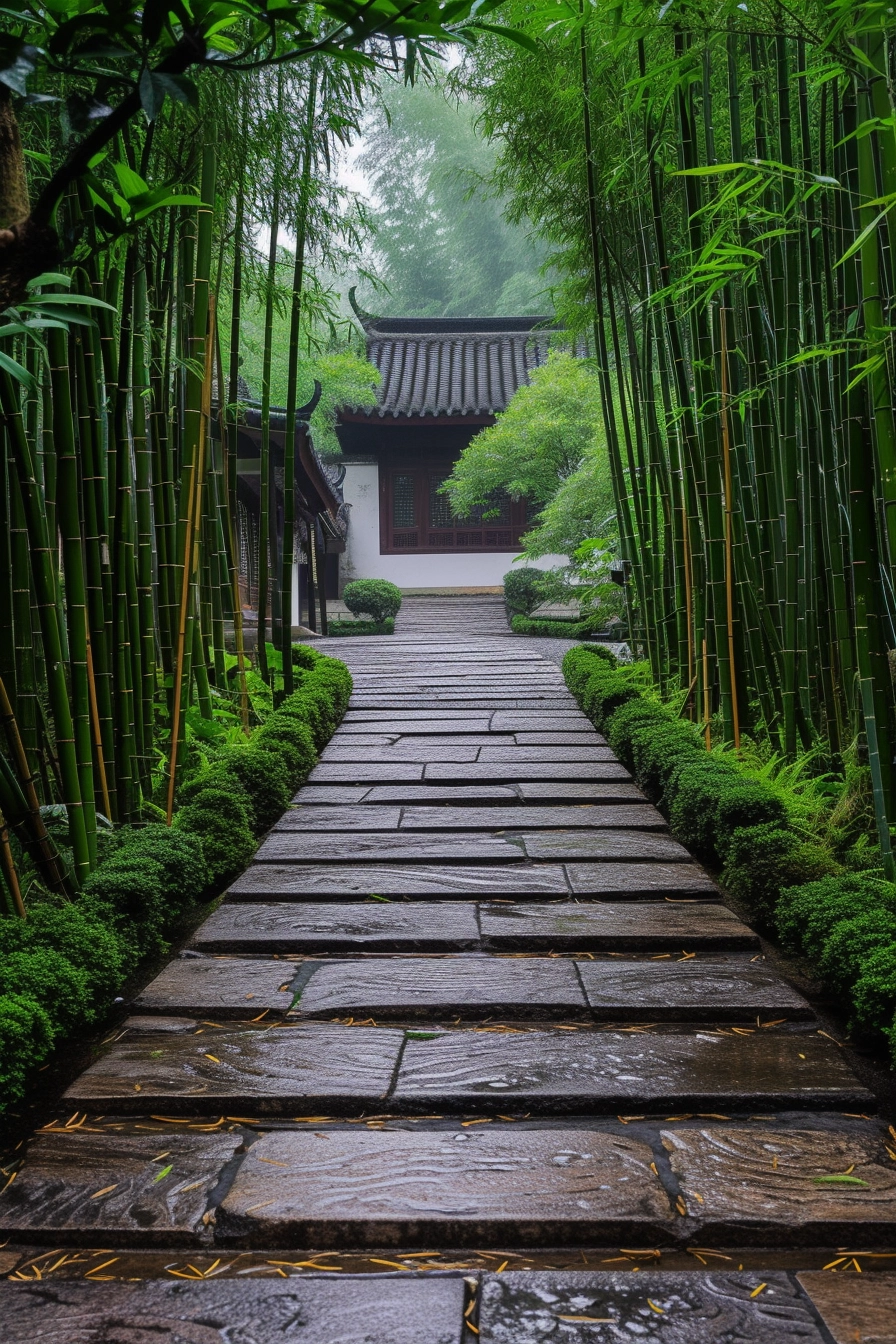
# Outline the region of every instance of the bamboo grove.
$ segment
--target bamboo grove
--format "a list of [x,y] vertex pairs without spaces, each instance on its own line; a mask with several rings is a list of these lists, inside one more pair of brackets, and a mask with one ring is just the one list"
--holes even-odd
[[478,54],[462,77],[485,103],[484,129],[505,141],[501,183],[556,246],[554,259],[568,275],[565,300],[571,325],[591,315],[616,503],[620,552],[631,565],[637,638],[659,683],[688,690],[688,712],[719,740],[738,743],[743,730],[761,734],[789,756],[821,744],[828,758],[857,749],[870,767],[879,837],[889,863],[889,819],[896,814],[893,678],[896,540],[896,436],[892,307],[896,289],[896,124],[892,99],[896,26],[889,12],[870,4],[643,5],[569,7],[547,30],[533,17],[526,29],[540,40],[540,55]]
[[[264,678],[276,694],[290,692],[294,549],[310,545],[307,525],[295,513],[290,453],[286,453],[285,525],[277,547],[270,536],[269,491],[261,493],[262,539],[254,562],[262,588],[256,660],[244,652],[238,580],[235,431],[245,397],[240,375],[243,313],[247,295],[266,296],[267,337],[261,389],[262,475],[271,473],[271,329],[275,302],[287,302],[290,314],[287,442],[292,442],[310,387],[300,387],[300,356],[332,307],[314,268],[359,243],[356,220],[333,185],[329,169],[333,148],[351,133],[368,72],[319,55],[306,62],[216,81],[178,107],[170,98],[151,123],[141,120],[118,131],[112,168],[98,164],[70,183],[55,218],[72,263],[34,276],[0,323],[0,666],[2,871],[7,913],[25,913],[6,823],[49,887],[72,893],[97,862],[99,842],[107,826],[170,818],[189,733],[246,732],[250,722],[249,686]],[[22,111],[21,132],[32,195],[61,153],[60,132],[40,102]],[[284,293],[277,239],[281,224],[296,238],[291,282]],[[72,863],[62,861],[45,826],[55,809],[64,814]],[[273,642],[280,674],[267,664],[266,639]],[[1,111],[18,138],[7,93]]]

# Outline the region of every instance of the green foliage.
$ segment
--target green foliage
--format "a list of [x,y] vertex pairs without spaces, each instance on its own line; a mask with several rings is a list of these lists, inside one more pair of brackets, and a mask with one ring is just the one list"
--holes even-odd
[[775,825],[758,825],[735,829],[726,850],[726,860],[721,881],[736,899],[743,901],[756,921],[766,927],[772,926],[780,894],[786,888],[817,881],[837,872],[837,865],[828,852],[818,844],[802,840],[794,831]]
[[599,622],[592,618],[579,621],[567,621],[552,619],[534,619],[523,616],[514,616],[511,620],[511,628],[514,634],[576,640],[585,639],[599,627]]
[[49,947],[41,947],[34,950],[12,952],[0,961],[0,996],[21,994],[37,1003],[46,1011],[54,1026],[54,1030],[65,1035],[82,1024],[93,1021],[94,1013],[88,971],[74,965],[60,953]]
[[266,832],[287,808],[291,796],[286,765],[273,752],[261,750],[250,744],[234,744],[224,748],[218,758],[219,763],[228,776],[237,782],[250,801],[254,818],[254,827],[257,834]]
[[896,1057],[896,1025],[893,1020],[896,1009],[896,942],[870,953],[862,969],[862,973],[852,989],[853,1014],[851,1025],[856,1029],[870,1032],[881,1031],[886,1034]]
[[640,689],[628,676],[614,669],[615,657],[612,663],[603,654],[612,652],[596,646],[583,646],[571,650],[564,656],[563,669],[567,684],[583,710],[592,720],[598,728],[602,728],[605,722],[622,704],[640,697]]
[[0,1112],[21,1099],[25,1091],[25,1084],[29,1071],[41,1063],[52,1047],[54,1036],[53,1026],[49,1016],[36,1000],[23,994],[13,992],[0,995]]
[[327,657],[308,645],[292,644],[292,659],[294,667],[309,671],[313,670]]
[[317,756],[311,731],[307,724],[275,712],[257,732],[255,739],[258,748],[272,751],[282,759],[287,769],[290,788],[294,789],[300,785],[317,762]]
[[531,566],[522,566],[510,569],[503,577],[503,591],[506,608],[511,617],[519,615],[527,617],[543,600],[544,572]]
[[[209,885],[218,888],[241,872],[251,858],[256,846],[256,840],[250,825],[248,808],[239,798],[220,789],[210,787],[198,792],[193,802],[179,810],[173,824],[179,830],[195,833],[200,841],[209,876]],[[222,804],[225,798],[230,800],[227,808]]]
[[896,950],[896,913],[883,909],[875,909],[848,919],[841,920],[833,925],[823,947],[818,966],[822,979],[838,995],[844,998],[864,974],[872,954],[883,949]]
[[382,621],[366,621],[362,620],[348,621],[337,621],[329,620],[328,625],[328,635],[335,637],[346,636],[379,635],[394,635],[395,624],[394,619],[390,617]]
[[374,622],[381,622],[396,616],[401,606],[402,597],[400,589],[394,584],[386,580],[376,579],[354,580],[344,586],[343,600],[347,608],[354,614],[367,614]]
[[496,492],[504,491],[514,498],[524,498],[533,506],[542,507],[555,496],[559,484],[578,470],[587,454],[596,455],[602,417],[598,379],[591,362],[554,350],[543,366],[533,369],[530,383],[519,388],[494,424],[479,432],[463,451],[446,485],[454,514],[463,518],[479,507],[487,510]]
[[92,1013],[98,1015],[109,1004],[133,965],[130,946],[107,923],[99,919],[85,900],[63,905],[39,903],[30,909],[24,925],[23,947],[29,951],[45,947],[55,950],[78,969],[88,974]]
[[545,250],[529,238],[529,230],[506,221],[503,202],[488,183],[496,158],[494,147],[476,131],[477,106],[471,100],[448,97],[438,82],[407,87],[392,80],[383,80],[380,105],[373,108],[366,128],[365,148],[359,162],[371,185],[375,267],[386,290],[364,288],[365,304],[376,312],[406,316],[419,315],[540,314],[551,309],[538,271]]
[[837,922],[881,910],[896,915],[896,884],[872,878],[843,874],[783,890],[777,907],[775,922],[779,939],[786,950],[806,956],[813,963],[820,963],[826,941]]

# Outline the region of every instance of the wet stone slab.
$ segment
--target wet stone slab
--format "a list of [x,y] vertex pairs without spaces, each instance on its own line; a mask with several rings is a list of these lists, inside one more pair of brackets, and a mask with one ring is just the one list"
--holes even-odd
[[535,860],[573,861],[590,860],[607,860],[641,862],[648,860],[669,863],[693,861],[687,850],[669,835],[642,831],[617,829],[616,830],[560,831],[529,834],[520,832],[527,856]]
[[475,717],[471,715],[413,720],[408,717],[382,718],[372,719],[368,718],[343,720],[338,730],[339,739],[353,734],[383,733],[406,737],[410,735],[453,735],[486,734],[490,732],[490,716]]
[[[577,806],[531,806],[507,808],[495,807],[442,807],[408,806],[401,811],[400,830],[458,829],[463,830],[483,829],[491,831],[506,829],[514,833],[522,829],[583,828],[641,830],[667,830],[667,823],[658,810],[648,803],[632,804],[621,803],[604,806],[585,805]],[[355,810],[362,815],[371,809],[361,808]]]
[[[542,1344],[546,1339],[566,1344],[615,1344],[621,1340],[644,1338],[667,1344],[824,1344],[810,1307],[785,1273],[691,1273],[643,1270],[639,1273],[516,1271],[484,1276],[481,1291],[479,1326],[481,1344]],[[751,1296],[762,1283],[766,1285],[756,1297]]]
[[568,745],[591,746],[606,746],[605,739],[592,727],[588,730],[584,729],[574,730],[539,730],[537,723],[531,726],[537,730],[515,731],[514,736],[517,746],[563,746]]
[[247,1107],[259,1114],[295,1113],[311,1106],[312,1114],[348,1111],[381,1101],[389,1090],[403,1040],[403,1032],[369,1028],[353,1028],[327,1024],[304,1027],[287,1026],[264,1030],[182,1036],[159,1047],[158,1041],[122,1042],[113,1046],[69,1087],[64,1098],[85,1107],[152,1113],[162,1107],[166,1113],[218,1113],[224,1100],[230,1109]]
[[554,781],[541,781],[521,782],[518,786],[519,797],[526,803],[566,803],[583,804],[587,803],[646,802],[644,795],[634,782],[621,780],[616,782]]
[[699,1221],[698,1234],[706,1245],[723,1240],[736,1245],[893,1246],[896,1241],[896,1165],[889,1159],[882,1142],[869,1137],[828,1130],[786,1130],[763,1126],[752,1129],[722,1128],[706,1130],[684,1128],[662,1134],[689,1213]]
[[463,783],[475,780],[501,781],[564,780],[609,781],[631,781],[630,773],[620,764],[610,759],[596,763],[577,761],[567,763],[539,760],[498,761],[488,762],[478,761],[466,766],[462,769],[448,762],[435,762],[424,767],[424,779],[431,782],[448,781]]
[[759,949],[759,938],[721,903],[618,902],[586,903],[565,902],[540,905],[534,903],[481,905],[480,924],[484,945],[495,950],[568,951],[596,951],[612,949],[663,951],[669,948],[689,950]]
[[857,1081],[835,1045],[801,1035],[724,1036],[707,1033],[671,1034],[592,1032],[475,1033],[455,1031],[435,1035],[433,1039],[408,1039],[393,1099],[405,1109],[468,1108],[498,1110],[511,1104],[538,1112],[615,1111],[633,1106],[748,1110],[756,1107],[822,1108],[868,1107],[874,1099]]
[[267,1134],[251,1148],[217,1214],[217,1238],[222,1244],[248,1246],[311,1244],[317,1247],[464,1246],[582,1244],[600,1237],[627,1245],[653,1244],[669,1239],[672,1220],[668,1197],[650,1167],[653,1155],[647,1145],[627,1137],[577,1130],[537,1131],[485,1126],[459,1131],[329,1131],[325,1142],[312,1133],[281,1131]]
[[592,722],[582,713],[573,707],[571,702],[565,710],[539,714],[534,723],[531,716],[518,712],[497,711],[491,717],[491,727],[493,731],[509,732],[522,732],[537,731],[541,732],[574,730],[595,732]]
[[191,957],[172,961],[134,1000],[134,1008],[142,1012],[170,1014],[198,1012],[227,1017],[250,1018],[265,1010],[281,1013],[288,1010],[295,996],[289,987],[297,968],[285,962],[226,958],[218,959]]
[[597,744],[581,745],[495,745],[487,744],[480,747],[477,759],[482,762],[522,763],[531,762],[599,762],[616,761],[615,756],[609,747]]
[[314,768],[309,776],[308,784],[348,785],[392,783],[408,782],[422,779],[424,766],[413,762],[385,762],[377,761],[371,764],[344,762],[320,763]]
[[689,961],[586,961],[578,964],[588,1001],[595,1014],[612,1020],[699,1021],[743,1021],[761,1014],[768,1018],[812,1019],[812,1007],[774,972],[760,964],[741,961],[715,962],[696,959]]
[[398,832],[352,832],[344,835],[325,832],[306,833],[287,831],[271,832],[256,853],[256,864],[292,862],[356,863],[366,858],[381,863],[406,861],[415,862],[524,862],[526,857],[521,842],[515,843],[508,837],[474,833],[451,833],[427,835]]
[[364,805],[360,806],[314,806],[292,805],[281,817],[274,828],[275,833],[294,831],[310,832],[315,831],[393,831],[398,829],[401,818],[401,808],[397,806]]
[[466,745],[451,738],[440,739],[440,745],[430,744],[423,740],[409,738],[405,743],[401,740],[387,739],[381,745],[366,745],[349,736],[340,741],[333,740],[323,753],[322,764],[327,765],[334,763],[355,762],[365,765],[396,762],[417,762],[425,764],[434,761],[445,761],[461,764],[475,762],[480,752],[479,745]]
[[204,1219],[211,1193],[242,1141],[238,1132],[129,1134],[72,1132],[39,1134],[29,1145],[26,1164],[0,1198],[0,1233],[44,1243],[74,1238],[88,1245],[195,1245],[210,1238]]
[[191,946],[209,952],[235,951],[305,953],[360,950],[383,951],[461,951],[478,947],[479,935],[476,905],[462,903],[410,902],[367,902],[355,903],[225,903],[216,910],[194,935]]
[[465,786],[449,786],[420,784],[412,785],[381,785],[371,788],[366,801],[372,803],[391,803],[428,805],[445,803],[466,806],[489,805],[497,803],[518,804],[520,799],[514,784],[485,784]]
[[349,807],[368,800],[371,790],[370,786],[361,785],[356,787],[321,785],[305,785],[292,800],[293,804],[310,805],[329,805]]
[[609,862],[570,862],[565,869],[572,891],[576,894],[623,898],[664,897],[684,899],[719,899],[719,891],[709,877],[694,863],[633,862],[629,863]]
[[4,1344],[300,1344],[445,1344],[460,1344],[463,1332],[464,1286],[461,1278],[382,1280],[375,1276],[358,1276],[350,1279],[305,1275],[283,1280],[150,1281],[139,1283],[0,1283],[0,1313],[4,1319]]
[[526,1016],[552,1017],[585,1012],[586,1002],[572,962],[537,958],[514,960],[473,956],[465,958],[439,959],[398,958],[372,961],[344,961],[319,966],[307,983],[297,1006],[303,1016],[332,1016],[335,1012],[405,1019],[442,1013],[480,1018],[495,1012]]
[[798,1274],[798,1281],[816,1308],[836,1344],[896,1344],[896,1272],[863,1274],[860,1279],[851,1274],[847,1276],[817,1271]]
[[229,889],[229,899],[256,900],[267,897],[288,900],[309,900],[321,895],[334,895],[353,899],[374,894],[391,898],[431,895],[473,898],[505,895],[566,895],[569,889],[561,865],[525,866],[428,865],[408,863],[403,865],[386,865],[379,863],[348,865],[309,864],[297,865],[254,864]]

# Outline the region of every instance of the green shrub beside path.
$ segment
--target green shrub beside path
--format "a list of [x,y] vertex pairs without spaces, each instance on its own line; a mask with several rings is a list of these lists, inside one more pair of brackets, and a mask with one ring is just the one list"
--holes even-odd
[[317,762],[317,755],[344,716],[353,685],[345,664],[299,645],[294,651],[300,685],[245,742],[226,746],[181,784],[172,828],[157,824],[119,830],[111,839],[109,854],[87,879],[77,901],[58,905],[48,901],[29,905],[27,920],[0,919],[0,1112],[23,1097],[29,1075],[64,1038],[105,1018],[115,995],[145,957],[165,950],[164,936],[193,904],[213,896],[246,866],[262,834],[272,825]]
[[619,668],[610,650],[587,644],[568,651],[563,662],[564,679],[573,695],[647,794],[663,809],[675,838],[712,866],[721,869],[721,883],[748,908],[756,925],[776,934],[785,950],[805,958],[829,991],[846,1003],[853,1030],[887,1036],[896,1062],[896,885],[870,873],[847,873],[818,835],[807,835],[804,818],[792,816],[783,792],[749,775],[731,754],[708,752],[697,727],[680,719],[639,685],[635,677]]

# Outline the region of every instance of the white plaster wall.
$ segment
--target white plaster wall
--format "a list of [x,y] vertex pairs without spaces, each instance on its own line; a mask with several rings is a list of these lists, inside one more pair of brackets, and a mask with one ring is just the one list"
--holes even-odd
[[[402,589],[500,587],[505,573],[511,569],[516,552],[456,554],[436,554],[384,555],[380,553],[379,498],[379,470],[377,464],[347,463],[343,486],[344,498],[350,509],[346,551],[340,558],[340,590],[345,583],[359,578],[380,578],[392,581]],[[530,563],[541,569],[548,569],[566,562],[562,556],[547,556]]]

